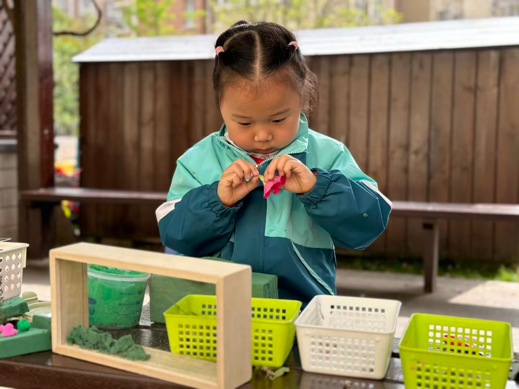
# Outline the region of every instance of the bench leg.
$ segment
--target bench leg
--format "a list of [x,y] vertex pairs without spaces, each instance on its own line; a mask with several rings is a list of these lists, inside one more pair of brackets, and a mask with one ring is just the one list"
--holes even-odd
[[424,264],[425,284],[424,289],[425,293],[432,293],[435,291],[436,287],[438,268],[439,254],[439,221],[423,221],[424,241]]
[[50,250],[55,247],[56,237],[56,223],[55,212],[58,204],[47,203],[49,204],[41,204],[41,228],[42,234],[41,238],[40,257],[43,258],[48,258]]
[[48,258],[50,249],[54,248],[55,244],[56,230],[55,216],[54,211],[57,205],[53,203],[44,203],[38,204],[28,203],[22,213],[23,216],[22,223],[20,223],[20,241],[30,244],[27,253],[27,259],[37,259]]

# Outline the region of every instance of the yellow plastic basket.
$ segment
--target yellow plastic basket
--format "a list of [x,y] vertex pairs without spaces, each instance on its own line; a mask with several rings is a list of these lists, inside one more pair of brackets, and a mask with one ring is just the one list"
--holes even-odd
[[404,381],[406,388],[452,389],[465,388],[490,388],[501,389],[505,387],[513,356],[513,352],[510,323],[423,314],[415,314],[411,318],[405,333],[399,344],[404,376]]
[[[174,353],[211,361],[215,361],[217,353],[216,340],[216,296],[189,295],[178,302],[164,313],[171,352]],[[258,366],[279,367],[283,365],[293,345],[295,333],[295,321],[299,314],[302,302],[290,300],[252,298],[252,364]]]

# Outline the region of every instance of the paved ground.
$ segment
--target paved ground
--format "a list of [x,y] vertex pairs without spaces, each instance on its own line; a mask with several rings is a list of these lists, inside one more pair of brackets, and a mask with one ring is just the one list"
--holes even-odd
[[[423,293],[423,277],[419,276],[377,272],[357,271],[339,269],[337,275],[337,288],[340,295],[386,298],[400,300],[403,304],[397,327],[397,336],[401,335],[411,315],[417,312],[469,317],[510,322],[514,328],[514,346],[515,352],[519,352],[519,283],[512,283],[493,281],[480,281],[440,277],[437,293],[427,295]],[[24,272],[23,291],[33,291],[39,296],[40,300],[50,300],[48,261],[29,261],[28,266]]]

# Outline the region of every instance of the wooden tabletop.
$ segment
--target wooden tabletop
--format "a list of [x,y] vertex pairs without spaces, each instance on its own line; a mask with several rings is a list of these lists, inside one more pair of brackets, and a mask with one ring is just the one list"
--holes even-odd
[[[49,389],[62,388],[86,389],[110,387],[115,389],[160,388],[183,388],[183,386],[171,384],[167,382],[114,369],[58,355],[49,351],[40,353],[0,360],[0,386]],[[251,381],[240,388],[243,389],[261,388],[282,389],[294,389],[298,388],[311,389],[343,389],[348,380],[353,388],[364,388],[379,389],[383,388],[398,389],[404,389],[401,363],[397,349],[393,351],[389,369],[385,380],[381,381],[364,380],[308,373],[304,372],[301,367],[297,345],[295,345],[285,365],[290,367],[290,372],[284,376],[272,381],[264,377],[263,373],[255,371]],[[113,331],[114,338],[130,333],[136,342],[145,346],[168,350],[169,347],[166,330],[163,325],[141,326],[137,328],[120,331]],[[518,389],[519,385],[510,381],[505,389]]]
[[[184,386],[172,384],[167,382],[114,369],[55,354],[49,351],[40,353],[0,360],[0,386],[4,386],[20,388],[61,388],[88,389],[105,387],[126,389],[131,388],[184,388]],[[297,346],[292,351],[285,364],[290,368],[290,372],[284,376],[272,381],[266,378],[262,372],[255,371],[252,380],[240,389],[249,389],[261,387],[276,389],[317,388],[338,388],[343,389],[346,381],[360,385],[351,387],[380,388],[404,388],[402,381],[401,364],[399,358],[392,358],[391,365],[385,381],[371,381],[306,373],[302,371]],[[129,330],[119,331],[111,331],[115,338],[130,333],[137,343],[150,347],[168,350],[169,346],[166,331],[163,325],[154,325],[147,328],[143,326]]]

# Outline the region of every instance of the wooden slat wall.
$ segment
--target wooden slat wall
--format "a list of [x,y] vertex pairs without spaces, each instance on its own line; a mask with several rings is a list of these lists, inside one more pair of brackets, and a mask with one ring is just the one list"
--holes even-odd
[[[429,186],[429,136],[431,104],[432,76],[432,53],[416,53],[411,55],[411,74],[409,104],[409,149],[406,150],[409,168],[406,182],[407,188],[407,201],[427,201]],[[407,234],[406,239],[408,252],[413,255],[420,255],[423,250],[423,236],[421,232],[422,228],[420,220],[411,220],[407,221]]]
[[[398,53],[392,55],[390,86],[390,99],[389,132],[387,160],[387,195],[391,198],[408,198],[408,185],[407,178],[409,174],[408,156],[409,152],[409,134],[410,102],[411,70],[412,62],[410,53]],[[387,233],[387,252],[393,254],[398,254],[406,246],[407,228],[407,222],[401,218],[393,218],[390,228]]]
[[12,138],[16,137],[16,85],[15,52],[15,41],[14,30],[4,5],[0,3],[0,138]]
[[[307,57],[307,61],[320,80],[320,104],[310,119],[312,128],[344,142],[351,151],[360,167],[377,181],[381,190],[394,200],[460,202],[519,203],[519,72],[519,48],[513,48]],[[212,61],[184,61],[176,62],[101,64],[83,64],[81,74],[81,123],[83,186],[122,189],[168,191],[176,160],[186,149],[206,135],[219,129],[222,122],[212,91]],[[441,253],[446,255],[519,260],[519,227],[513,224],[484,222],[444,221],[441,226]],[[97,206],[95,214],[91,210],[82,213],[82,225],[85,234],[125,238],[158,237],[154,211],[149,209],[120,209]],[[369,250],[373,253],[421,255],[422,250],[421,221],[392,218],[386,232]]]
[[[478,60],[475,127],[474,133],[475,141],[474,145],[473,188],[473,202],[491,203],[496,201],[495,187],[496,183],[496,158],[497,120],[500,56],[500,52],[496,50],[486,50],[478,53]],[[471,254],[489,257],[493,257],[494,227],[493,223],[484,221],[485,222],[473,222],[471,229],[471,241],[472,249]]]
[[[509,203],[518,203],[519,181],[519,114],[518,110],[519,94],[519,48],[501,51],[501,56],[498,105],[498,120],[496,158],[497,168],[495,192],[496,191],[496,202]],[[517,245],[519,241],[518,227],[513,228],[504,223],[496,223],[494,241],[494,255],[499,259],[506,259],[515,256],[517,259]]]

